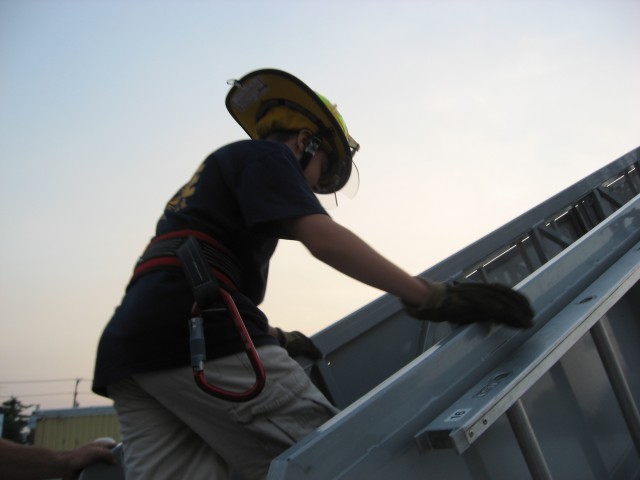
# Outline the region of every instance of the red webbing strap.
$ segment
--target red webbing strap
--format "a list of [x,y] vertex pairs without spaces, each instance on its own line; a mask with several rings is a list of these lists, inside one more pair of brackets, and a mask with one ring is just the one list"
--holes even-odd
[[184,238],[192,236],[209,244],[229,255],[232,255],[230,251],[215,239],[209,235],[197,230],[183,229],[185,230],[179,230],[165,234],[159,235],[155,237],[151,240],[150,245],[154,244],[166,239],[177,238]]
[[[182,264],[177,257],[176,249],[167,254],[150,258],[145,258],[145,254],[163,242],[174,239],[178,241],[186,238],[190,236],[196,238],[212,248],[221,252],[233,263],[237,263],[233,254],[223,245],[211,236],[196,230],[184,229],[156,236],[151,240],[134,269],[131,281],[150,271],[161,269],[168,267],[173,268],[182,268]],[[218,268],[210,267],[211,272],[217,280],[221,282],[228,288],[232,290],[238,290],[237,280],[235,281],[228,275],[224,273]]]

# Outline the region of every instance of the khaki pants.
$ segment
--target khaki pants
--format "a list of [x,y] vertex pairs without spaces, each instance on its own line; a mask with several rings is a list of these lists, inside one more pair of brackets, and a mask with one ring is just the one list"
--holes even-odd
[[[127,480],[160,479],[229,479],[233,470],[234,478],[261,479],[266,477],[271,460],[292,445],[310,433],[338,412],[311,382],[297,362],[290,358],[285,350],[276,345],[257,348],[267,374],[265,389],[255,398],[245,403],[234,403],[218,399],[204,393],[195,385],[190,367],[135,375],[109,387],[109,395],[114,401],[123,438]],[[244,390],[253,384],[254,375],[245,353],[206,362],[205,367],[207,382],[231,390]]]

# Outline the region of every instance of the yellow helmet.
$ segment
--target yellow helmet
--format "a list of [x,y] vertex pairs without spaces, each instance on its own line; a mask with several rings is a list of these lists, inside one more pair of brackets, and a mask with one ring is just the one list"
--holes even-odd
[[247,74],[239,80],[232,80],[233,85],[226,98],[226,106],[231,115],[252,139],[264,138],[274,131],[281,130],[296,130],[307,128],[320,138],[322,147],[329,155],[331,162],[329,170],[320,180],[319,193],[333,193],[341,189],[347,182],[351,174],[353,157],[360,145],[349,135],[346,124],[335,106],[324,97],[315,92],[297,78],[283,71],[272,69],[263,69]]

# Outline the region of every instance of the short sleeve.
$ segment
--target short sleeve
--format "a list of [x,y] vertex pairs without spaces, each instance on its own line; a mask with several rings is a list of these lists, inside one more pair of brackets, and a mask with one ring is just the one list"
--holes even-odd
[[288,150],[278,150],[251,160],[246,165],[238,179],[237,189],[238,201],[247,227],[251,229],[273,227],[280,237],[285,233],[280,231],[279,224],[281,220],[314,214],[326,214],[325,210],[307,183],[298,161]]

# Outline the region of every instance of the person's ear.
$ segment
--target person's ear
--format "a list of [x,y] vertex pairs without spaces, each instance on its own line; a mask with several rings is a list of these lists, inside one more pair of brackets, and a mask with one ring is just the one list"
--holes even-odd
[[313,136],[312,132],[306,129],[301,129],[298,133],[296,140],[296,145],[301,152],[304,152],[308,144]]

